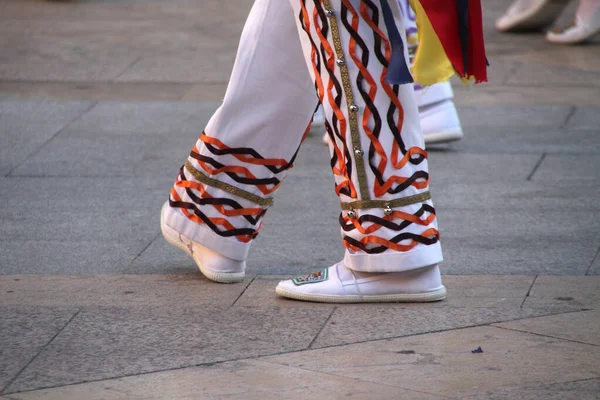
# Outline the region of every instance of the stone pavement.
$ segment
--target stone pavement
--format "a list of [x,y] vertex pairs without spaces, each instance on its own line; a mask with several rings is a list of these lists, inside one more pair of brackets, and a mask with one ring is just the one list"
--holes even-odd
[[[209,282],[198,273],[192,260],[169,246],[159,235],[158,212],[182,161],[222,97],[250,0],[88,0],[74,1],[0,0],[0,399],[377,399],[599,399],[600,387],[600,43],[570,48],[548,45],[540,35],[501,35],[493,30],[493,21],[509,3],[501,0],[485,0],[485,24],[491,82],[476,87],[455,85],[458,105],[466,136],[461,142],[429,149],[433,192],[445,250],[444,278],[450,294],[446,301],[433,304],[332,305],[287,301],[274,296],[276,280],[336,262],[343,253],[335,221],[339,210],[332,188],[327,152],[316,135],[308,138],[250,255],[248,278],[241,284],[221,285]],[[572,19],[573,4],[560,21]]]

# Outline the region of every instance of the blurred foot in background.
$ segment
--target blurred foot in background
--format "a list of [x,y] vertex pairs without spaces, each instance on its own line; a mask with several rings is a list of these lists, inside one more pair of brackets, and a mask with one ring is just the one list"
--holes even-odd
[[[539,31],[547,29],[556,21],[564,9],[570,2],[570,0],[516,0],[508,9],[505,14],[496,21],[496,27],[499,31],[508,32]],[[558,44],[578,44],[586,41],[600,33],[600,0],[580,0],[576,15],[573,24],[565,28],[559,28],[548,31],[546,36],[547,42]]]

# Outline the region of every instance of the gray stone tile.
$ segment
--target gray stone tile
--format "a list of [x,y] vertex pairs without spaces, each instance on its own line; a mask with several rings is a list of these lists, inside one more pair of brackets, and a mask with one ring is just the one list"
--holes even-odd
[[236,52],[234,48],[226,52],[222,50],[214,53],[209,57],[196,51],[187,53],[180,52],[176,58],[171,55],[161,55],[144,57],[125,71],[118,79],[118,81],[126,82],[147,81],[154,82],[158,81],[162,82],[219,83],[228,82],[235,58]]
[[466,127],[487,127],[491,126],[514,127],[522,127],[560,126],[565,123],[567,117],[571,111],[571,107],[550,105],[533,105],[528,107],[504,105],[500,105],[492,107],[457,106],[461,122]]
[[596,132],[600,131],[600,108],[596,107],[578,107],[569,122],[568,128],[577,129],[584,129],[591,130]]
[[519,210],[511,212],[495,213],[482,210],[470,210],[438,209],[438,218],[445,257],[443,268],[447,274],[563,274],[581,275],[585,274],[597,250],[598,236],[600,221],[590,220],[588,211],[567,211]]
[[167,398],[172,400],[211,399],[252,399],[259,400],[323,398],[332,399],[363,398],[375,399],[408,398],[418,400],[433,400],[442,398],[422,393],[405,390],[387,385],[375,384],[365,381],[306,371],[300,368],[285,367],[255,360],[246,360],[151,374],[30,392],[11,395],[16,399],[72,400],[76,399],[97,400],[109,398],[114,400],[138,397],[150,400]]
[[600,337],[597,335],[600,330],[600,311],[594,310],[588,311],[576,312],[536,318],[522,319],[522,320],[496,324],[494,325],[502,328],[537,334],[600,346]]
[[[366,380],[453,398],[462,398],[513,386],[526,384],[536,386],[594,378],[598,378],[597,358],[600,351],[599,347],[491,327],[477,327],[433,334],[356,344],[268,357],[262,360],[280,365],[299,367],[307,370]],[[484,353],[474,355],[471,351],[480,346]]]
[[41,305],[34,307],[15,305],[11,306],[2,302],[0,308],[0,393],[17,375],[52,339],[67,323],[75,314],[78,309],[71,307],[48,307]]
[[0,120],[2,124],[9,123],[22,125],[31,124],[45,124],[56,123],[60,125],[64,125],[76,119],[86,112],[95,103],[87,101],[63,101],[41,100],[5,99],[0,99]]
[[596,154],[600,152],[600,138],[594,131],[566,129],[555,126],[533,126],[528,128],[507,126],[499,124],[483,126],[464,126],[465,139],[449,145],[428,146],[430,158],[435,157],[436,149],[453,153],[461,152],[486,154],[501,153],[533,153],[541,155],[542,153],[563,154]]
[[61,123],[37,124],[30,123],[25,125],[17,124],[5,121],[0,118],[0,175],[6,175],[30,155],[43,145],[65,126]]
[[144,238],[133,238],[128,240],[114,241],[78,241],[68,242],[62,241],[4,240],[0,241],[0,270],[2,274],[96,274],[119,273],[139,255],[148,243]]
[[69,384],[86,381],[105,379],[192,366],[200,364],[305,349],[316,334],[330,313],[328,309],[314,310],[298,309],[293,311],[261,308],[228,309],[202,304],[188,304],[186,309],[150,308],[135,311],[118,308],[93,308],[82,311],[60,335],[48,346],[37,357],[8,388],[8,393]]
[[546,156],[533,176],[532,179],[536,181],[550,181],[554,182],[560,180],[565,180],[572,181],[577,180],[600,181],[600,155],[561,155],[554,154]]
[[313,348],[325,347],[383,339],[416,335],[476,326],[498,322],[549,314],[554,311],[550,308],[521,310],[514,302],[512,307],[503,308],[499,307],[436,307],[429,304],[384,305],[365,307],[361,306],[338,308],[323,329],[314,343]]
[[91,107],[93,103],[87,102],[67,102],[0,99],[0,175],[4,175],[19,164],[29,155],[39,148],[69,123],[78,117]]
[[593,261],[588,270],[587,275],[600,275],[600,247]]
[[474,400],[570,400],[596,400],[600,391],[600,379],[587,379],[578,381],[555,383],[548,384],[530,387],[519,387],[503,388],[496,391],[483,393],[479,395],[468,398]]
[[39,152],[13,171],[10,176],[83,177],[126,177],[141,176],[176,177],[179,168],[184,162],[196,138],[195,134],[187,134],[187,139],[175,142],[166,134],[146,134],[134,133],[118,136],[102,135],[94,136],[94,132],[76,132],[66,129]]
[[472,154],[445,152],[431,154],[428,160],[430,173],[434,182],[455,183],[484,183],[502,181],[504,180],[517,183],[525,181],[539,160],[540,156],[533,154]]
[[536,280],[529,297],[525,303],[525,308],[530,307],[536,307],[540,304],[553,305],[562,305],[566,304],[583,308],[593,308],[595,309],[600,307],[600,276],[539,276]]
[[579,69],[560,66],[544,65],[543,68],[533,63],[522,63],[515,73],[507,81],[508,84],[546,85],[550,82],[567,82],[571,85],[582,86],[600,86],[600,82],[597,71],[586,71]]
[[491,213],[505,212],[509,210],[531,212],[531,210],[555,211],[572,210],[600,210],[600,204],[597,200],[600,196],[600,186],[577,182],[566,181],[552,182],[545,181],[541,182],[506,182],[496,181],[487,183],[453,182],[438,179],[435,175],[431,186],[432,197],[437,210],[443,215],[447,209],[458,210],[484,209]]
[[[70,126],[70,131],[64,136],[107,135],[154,134],[160,133],[169,134],[172,141],[184,141],[190,149],[194,143],[187,141],[189,134],[194,134],[197,140],[206,123],[218,106],[214,103],[152,102],[135,103],[125,102],[100,102],[80,119]],[[184,153],[184,157],[188,154]]]
[[6,305],[16,305],[66,307],[117,307],[125,305],[129,308],[152,307],[156,309],[169,310],[186,309],[192,304],[207,304],[211,306],[227,307],[233,304],[253,278],[247,278],[246,281],[238,284],[224,285],[209,281],[199,274],[187,274],[133,275],[119,274],[117,275],[106,275],[80,276],[72,275],[0,275],[0,303]]

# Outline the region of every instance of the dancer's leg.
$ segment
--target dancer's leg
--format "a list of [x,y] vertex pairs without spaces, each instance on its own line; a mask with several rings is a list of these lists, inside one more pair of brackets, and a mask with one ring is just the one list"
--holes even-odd
[[163,231],[167,240],[193,255],[202,272],[213,280],[229,282],[242,279],[250,243],[261,227],[261,220],[272,200],[272,196],[291,166],[317,103],[314,86],[307,71],[290,4],[280,0],[257,0],[251,11],[241,37],[239,49],[229,85],[222,105],[212,117],[183,167],[171,192],[169,202],[163,209]]
[[[445,295],[437,265],[442,259],[436,220],[428,189],[429,175],[413,85],[391,85],[387,83],[386,74],[391,49],[378,0],[353,1],[349,0],[290,0],[294,9],[306,59],[326,114],[333,170],[342,208],[340,220],[346,253],[343,262],[299,279],[281,282],[277,289],[279,294],[299,299],[321,301],[416,301],[439,300]],[[404,30],[398,5],[390,3],[399,23],[400,33]]]

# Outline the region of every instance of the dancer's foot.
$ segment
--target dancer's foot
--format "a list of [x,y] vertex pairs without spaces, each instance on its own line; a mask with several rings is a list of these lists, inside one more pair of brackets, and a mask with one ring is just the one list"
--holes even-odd
[[333,303],[391,302],[427,302],[443,300],[446,296],[446,288],[443,286],[439,269],[437,265],[430,266],[410,271],[386,273],[367,273],[354,271],[347,268],[341,262],[328,268],[300,277],[280,282],[276,288],[276,293],[280,296],[298,300]]
[[547,33],[546,38],[548,42],[556,44],[578,44],[590,39],[600,33],[600,2],[595,0],[581,0],[574,22],[571,26],[561,29],[553,29]]
[[454,102],[452,101],[453,95],[451,84],[447,81],[438,83],[431,86],[423,88],[415,84],[415,92],[419,108],[419,115],[421,128],[424,138],[425,144],[435,144],[455,141],[463,138],[463,132]]
[[163,206],[161,212],[161,230],[164,237],[168,242],[181,250],[185,252],[193,258],[202,274],[207,278],[213,281],[223,283],[233,283],[242,281],[244,278],[246,265],[244,261],[233,260],[213,251],[181,234],[169,226],[164,223],[164,215],[169,206],[167,201]]
[[539,30],[550,26],[558,17],[570,0],[515,0],[502,17],[496,21],[496,28],[500,31],[506,32]]

